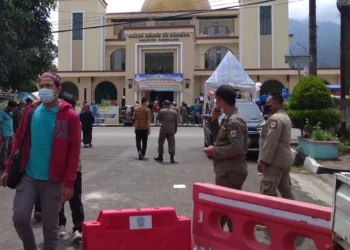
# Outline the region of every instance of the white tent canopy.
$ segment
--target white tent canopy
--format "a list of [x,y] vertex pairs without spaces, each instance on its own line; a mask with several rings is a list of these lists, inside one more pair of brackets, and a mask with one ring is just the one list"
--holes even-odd
[[260,88],[261,84],[259,83],[255,84],[252,80],[247,74],[240,63],[235,57],[231,51],[229,50],[219,65],[210,77],[205,83],[205,101],[207,102],[208,95],[209,91],[213,90],[215,91],[219,86],[224,85],[231,85],[236,89],[244,92],[248,92],[254,95]]

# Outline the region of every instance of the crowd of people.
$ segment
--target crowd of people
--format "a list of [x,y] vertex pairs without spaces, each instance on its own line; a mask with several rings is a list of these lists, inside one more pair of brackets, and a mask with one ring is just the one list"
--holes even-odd
[[[82,164],[80,159],[81,137],[81,129],[83,133],[83,143],[85,147],[91,147],[92,127],[94,120],[93,112],[89,104],[85,103],[82,113],[78,115],[75,110],[76,100],[71,94],[61,93],[62,89],[60,76],[53,72],[46,72],[40,77],[39,84],[40,101],[33,103],[17,103],[10,101],[5,109],[0,111],[1,128],[2,133],[1,162],[5,170],[1,178],[1,185],[16,188],[13,206],[13,222],[17,233],[24,246],[24,250],[34,250],[38,249],[30,221],[34,207],[34,218],[38,221],[42,221],[44,240],[43,250],[52,250],[57,248],[58,238],[66,235],[66,218],[63,204],[68,201],[72,212],[73,230],[72,241],[80,241],[82,237],[82,224],[84,220],[84,210],[81,198],[82,192]],[[224,84],[218,88],[215,94],[216,106],[213,111],[209,123],[212,134],[215,138],[215,144],[204,149],[205,154],[213,158],[216,185],[241,190],[248,175],[246,155],[249,141],[246,121],[235,105],[236,95],[234,88]],[[266,114],[270,115],[261,132],[258,164],[257,169],[262,176],[260,190],[263,195],[277,196],[277,189],[283,198],[295,200],[291,184],[290,173],[293,159],[290,148],[291,132],[292,125],[290,119],[283,109],[283,97],[279,94],[270,94],[263,109]],[[139,160],[143,160],[146,154],[148,137],[151,133],[151,121],[159,121],[161,125],[158,140],[158,156],[153,160],[163,162],[164,144],[168,140],[168,151],[171,163],[175,163],[175,135],[184,113],[176,105],[167,100],[162,103],[163,108],[156,102],[150,107],[149,99],[144,97],[140,105],[136,105],[132,115],[135,125],[136,144]],[[228,217],[223,216],[220,222],[222,227],[227,224],[232,233],[232,223]],[[191,113],[199,117],[200,110],[197,100]],[[223,112],[226,116],[219,123],[218,119]],[[8,152],[12,147],[12,152],[8,160]],[[184,102],[181,109],[187,110]]]
[[[199,102],[196,98],[192,107],[193,108],[189,107],[187,103],[183,102],[181,106],[178,106],[176,102],[172,102],[172,103],[168,100],[165,101],[170,102],[170,108],[176,111],[177,115],[178,123],[185,125],[191,124],[195,126],[196,125],[200,125],[201,121],[200,117],[201,113]],[[160,104],[157,100],[146,104],[150,111],[151,123],[156,124],[154,125],[159,125],[158,115],[161,109],[165,107],[164,102]],[[141,104],[137,101],[136,101],[135,105],[128,107],[126,113],[126,119],[134,124],[134,114],[135,108]]]

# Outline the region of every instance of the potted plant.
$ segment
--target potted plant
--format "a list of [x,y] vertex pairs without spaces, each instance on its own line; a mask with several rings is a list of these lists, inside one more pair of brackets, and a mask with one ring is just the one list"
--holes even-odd
[[339,141],[337,137],[331,133],[322,129],[321,127],[321,123],[318,123],[313,129],[312,133],[310,134],[309,138],[304,138],[300,137],[298,140],[298,146],[299,152],[305,155],[316,159],[327,160],[333,159],[337,159],[339,154]]

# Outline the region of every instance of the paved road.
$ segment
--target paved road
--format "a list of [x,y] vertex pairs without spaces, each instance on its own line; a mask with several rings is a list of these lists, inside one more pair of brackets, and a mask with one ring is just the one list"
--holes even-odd
[[[150,160],[138,161],[135,146],[133,128],[94,128],[93,142],[94,148],[82,149],[83,175],[83,201],[85,208],[86,220],[95,220],[101,209],[129,208],[136,207],[170,206],[175,207],[178,214],[192,217],[192,183],[197,182],[212,183],[214,179],[212,162],[205,157],[202,152],[203,146],[203,133],[201,128],[189,128],[180,128],[176,137],[177,147],[176,159],[179,164],[169,165],[169,155],[165,155],[165,164],[154,163],[153,157],[157,154],[157,139],[159,128],[152,128],[147,155]],[[7,250],[22,249],[11,222],[13,191],[6,189],[0,189],[0,214],[2,221],[0,228],[0,250]],[[244,186],[244,190],[258,193],[260,177],[256,171],[256,160],[253,156],[249,164],[249,176]],[[80,246],[72,245],[68,236],[60,241],[60,250],[80,249]],[[296,194],[299,200],[315,203],[323,203],[311,199],[296,186]],[[42,246],[42,237],[41,224],[32,223],[33,225],[39,246]],[[186,189],[174,189],[175,184],[186,184]],[[308,243],[302,249],[315,249]],[[70,221],[66,229],[71,229]]]

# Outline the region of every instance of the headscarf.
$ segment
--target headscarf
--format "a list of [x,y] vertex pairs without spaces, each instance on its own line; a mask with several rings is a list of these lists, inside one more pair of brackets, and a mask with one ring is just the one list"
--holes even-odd
[[83,110],[83,112],[91,112],[91,106],[89,104],[85,104]]
[[55,83],[56,87],[62,86],[61,85],[61,78],[57,73],[53,72],[47,72],[43,73],[40,77],[40,81],[43,78],[47,78],[52,79]]

